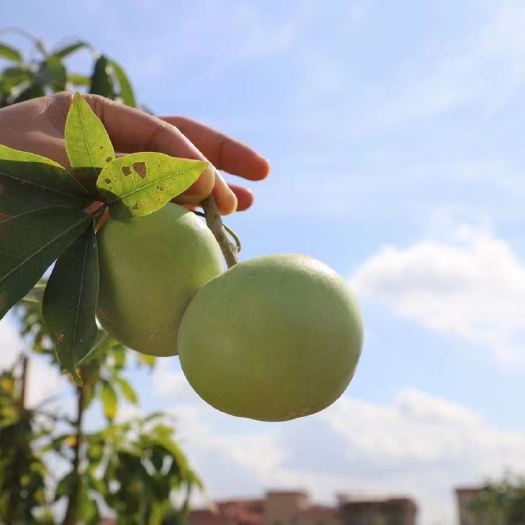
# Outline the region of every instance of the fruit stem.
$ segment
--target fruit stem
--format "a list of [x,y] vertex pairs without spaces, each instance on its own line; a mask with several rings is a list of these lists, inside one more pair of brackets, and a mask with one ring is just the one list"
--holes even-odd
[[221,216],[215,199],[211,194],[201,202],[201,206],[204,212],[205,219],[208,227],[212,232],[216,239],[220,247],[227,264],[228,268],[230,268],[239,262],[238,257],[238,248],[230,240],[222,222]]

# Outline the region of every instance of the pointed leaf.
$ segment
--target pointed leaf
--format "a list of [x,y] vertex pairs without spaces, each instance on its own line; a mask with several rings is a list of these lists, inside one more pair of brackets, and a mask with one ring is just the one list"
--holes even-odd
[[125,104],[132,107],[136,107],[136,102],[134,93],[130,82],[125,72],[121,66],[116,62],[112,60],[110,63],[112,67],[119,84],[120,90],[119,95],[123,102]]
[[22,56],[20,52],[16,49],[3,43],[0,43],[0,57],[10,60],[17,61],[22,61]]
[[30,291],[49,267],[60,255],[82,232],[92,219],[89,215],[81,211],[63,207],[40,209],[17,216],[0,223],[0,318],[4,317],[11,308]]
[[115,153],[109,136],[103,124],[80,93],[75,93],[66,119],[65,132],[65,138],[66,150],[76,178],[84,187],[94,195],[98,195],[96,183],[99,175],[104,166],[115,159]]
[[0,213],[8,215],[16,215],[45,207],[64,206],[82,209],[86,208],[93,200],[82,186],[72,177],[70,173],[57,163],[42,156],[22,151],[16,150],[0,144]]
[[56,56],[60,58],[64,58],[70,55],[78,50],[85,48],[91,49],[90,44],[83,41],[77,41],[62,48],[52,53]]
[[37,82],[33,82],[18,95],[12,102],[12,104],[18,103],[36,98],[45,96],[46,94],[43,86]]
[[93,222],[91,222],[82,235],[77,238],[62,254],[57,260],[46,287],[42,305],[42,315],[56,348],[56,353],[58,360],[70,373],[75,374],[74,369],[88,356],[91,351],[98,332],[95,314],[98,295],[99,277],[98,255],[96,234]]
[[29,69],[22,67],[11,67],[3,70],[0,77],[0,89],[10,92],[11,89],[23,82],[29,81],[32,77],[32,73]]
[[115,379],[120,388],[122,394],[128,402],[136,405],[138,403],[138,399],[137,395],[135,391],[127,380],[121,377],[116,377]]
[[109,205],[110,216],[115,219],[123,220],[147,215],[160,209],[172,199],[187,189],[195,182],[208,166],[208,162],[172,157],[162,153],[147,152],[130,154],[116,159],[104,167],[98,178],[97,187],[106,198]]
[[91,82],[90,93],[100,95],[112,99],[114,98],[114,84],[108,70],[109,66],[109,60],[102,54],[95,63],[94,69],[91,78]]
[[36,81],[40,84],[51,87],[56,92],[65,90],[67,78],[67,74],[66,69],[60,58],[55,56],[51,56],[40,63],[40,66],[36,74]]
[[84,75],[79,74],[75,73],[72,73],[68,75],[68,81],[77,86],[89,86],[91,81],[90,78]]
[[112,385],[107,380],[103,380],[99,395],[103,408],[104,414],[109,421],[112,421],[116,417],[118,405],[118,398],[116,393]]

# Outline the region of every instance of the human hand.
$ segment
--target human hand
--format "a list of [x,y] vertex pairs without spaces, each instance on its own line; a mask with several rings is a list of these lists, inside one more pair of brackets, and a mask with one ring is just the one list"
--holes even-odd
[[[85,95],[86,100],[94,112],[103,123],[118,155],[142,151],[158,152],[177,157],[208,161],[212,164],[188,190],[173,201],[190,207],[196,206],[212,192],[222,215],[248,209],[253,204],[253,194],[248,188],[234,184],[228,185],[217,170],[221,170],[251,181],[264,180],[271,170],[268,161],[252,149],[238,141],[202,124],[183,117],[156,117],[97,95]],[[34,99],[0,109],[0,143],[12,148],[42,155],[52,159],[68,169],[71,168],[65,149],[64,134],[65,121],[74,93],[63,92],[54,95]]]

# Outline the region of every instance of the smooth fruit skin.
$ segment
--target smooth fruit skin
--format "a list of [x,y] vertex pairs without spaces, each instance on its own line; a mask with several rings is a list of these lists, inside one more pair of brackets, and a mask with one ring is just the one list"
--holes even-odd
[[197,394],[216,409],[232,415],[265,421],[285,421],[319,412],[339,398],[350,383],[360,358],[363,342],[363,326],[360,310],[348,285],[339,275],[323,263],[308,256],[293,254],[279,254],[258,257],[237,264],[202,287],[191,302],[182,319],[178,338],[179,356],[183,372]]
[[210,230],[194,213],[176,204],[170,203],[148,216],[121,221],[109,219],[98,233],[100,280],[97,314],[99,321],[108,334],[126,346],[139,352],[155,356],[169,356],[177,354],[177,337],[180,321],[186,308],[195,294],[203,284],[225,270],[219,246]]

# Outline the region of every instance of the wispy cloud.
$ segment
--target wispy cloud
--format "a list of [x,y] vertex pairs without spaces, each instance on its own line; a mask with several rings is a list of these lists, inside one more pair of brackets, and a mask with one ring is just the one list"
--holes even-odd
[[364,262],[351,278],[352,285],[359,295],[385,304],[398,314],[415,320],[432,330],[461,338],[493,353],[496,358],[506,365],[525,365],[525,347],[523,340],[525,329],[524,305],[525,301],[525,266],[518,258],[506,241],[496,238],[489,232],[479,230],[466,225],[459,225],[447,242],[435,241],[423,241],[407,248],[386,247],[379,253]]

